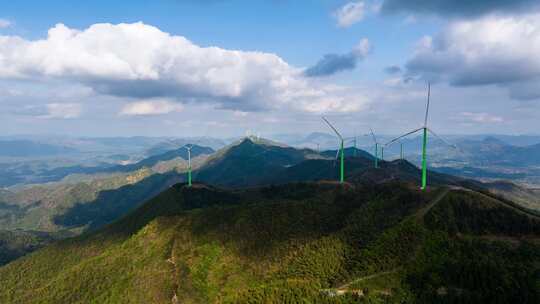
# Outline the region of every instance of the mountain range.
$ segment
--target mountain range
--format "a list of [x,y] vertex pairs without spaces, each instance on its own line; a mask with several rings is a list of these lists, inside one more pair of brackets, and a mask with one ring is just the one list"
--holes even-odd
[[174,185],[116,222],[97,231],[55,243],[0,268],[0,303],[86,303],[90,302],[139,303],[296,303],[423,303],[446,302],[473,303],[536,303],[540,298],[538,279],[540,252],[540,219],[488,195],[464,188],[440,186],[423,193],[406,183],[394,181],[379,183],[297,183],[240,190],[227,190],[199,184],[189,188],[182,184]]
[[[209,148],[197,147],[193,174],[196,184],[191,188],[185,186],[185,149],[177,149],[124,166],[133,170],[77,183],[30,187],[21,191],[0,190],[0,266],[0,297],[0,303],[84,303],[89,302],[218,303],[267,303],[271,302],[352,303],[356,301],[403,303],[464,302],[534,302],[540,294],[536,281],[540,254],[540,202],[536,192],[508,182],[482,182],[430,171],[428,192],[419,191],[420,170],[406,160],[379,161],[380,168],[374,168],[374,156],[360,149],[345,149],[346,182],[339,185],[337,151],[318,152],[312,149],[298,149],[263,139],[247,138],[214,152]],[[151,169],[165,163],[169,169],[159,172]],[[486,281],[485,285],[475,284],[476,280]],[[151,275],[152,285],[145,283]],[[491,261],[497,261],[495,270]]]

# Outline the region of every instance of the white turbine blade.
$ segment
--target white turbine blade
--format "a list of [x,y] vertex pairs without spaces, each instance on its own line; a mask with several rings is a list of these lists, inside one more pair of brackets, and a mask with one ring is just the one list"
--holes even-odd
[[427,128],[428,131],[438,139],[447,145],[455,149],[458,149],[456,145],[452,144],[451,144],[438,135],[433,131],[431,129]]
[[375,135],[371,127],[370,129],[370,133],[373,139],[374,143],[378,143],[376,139]]
[[424,127],[427,127],[428,116],[430,101],[430,84],[428,81],[428,92],[427,101],[426,110],[425,114]]
[[343,137],[341,135],[333,125],[324,117],[322,117],[322,118],[328,125],[336,134],[340,139],[341,140],[343,140]]
[[337,160],[339,156],[340,150],[341,149],[337,149],[335,160]]
[[419,131],[423,129],[423,127],[422,127],[420,128],[419,128],[404,134],[398,137],[393,139],[384,145],[384,146],[388,146],[401,139],[402,138]]

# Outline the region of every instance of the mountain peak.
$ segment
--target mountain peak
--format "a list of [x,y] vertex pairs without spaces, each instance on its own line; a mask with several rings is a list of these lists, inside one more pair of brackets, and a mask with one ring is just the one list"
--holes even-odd
[[244,138],[243,138],[238,145],[259,145],[270,146],[285,147],[283,148],[288,147],[287,145],[268,139],[260,137],[254,136],[248,136]]
[[496,145],[507,146],[508,144],[501,140],[495,137],[491,136],[488,136],[482,140],[483,143],[492,145]]

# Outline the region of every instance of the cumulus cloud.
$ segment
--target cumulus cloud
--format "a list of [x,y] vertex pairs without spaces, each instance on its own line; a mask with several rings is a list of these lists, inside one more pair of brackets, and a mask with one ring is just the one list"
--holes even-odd
[[12,24],[12,22],[6,19],[4,19],[0,18],[0,29],[5,28],[7,28],[11,26]]
[[183,110],[183,105],[166,100],[157,99],[155,100],[147,100],[130,103],[123,107],[120,113],[121,115],[134,116],[154,115],[167,114],[173,112],[179,112]]
[[338,26],[344,28],[349,27],[356,23],[361,21],[364,17],[365,10],[366,6],[363,1],[358,1],[356,2],[350,2],[341,7],[337,10],[333,14],[336,19]]
[[369,54],[371,47],[368,39],[364,38],[359,43],[352,51],[346,54],[327,54],[314,65],[305,70],[304,74],[308,77],[316,77],[332,75],[342,71],[354,69],[358,61],[364,59]]
[[73,103],[51,103],[46,105],[47,113],[43,118],[58,119],[71,119],[80,117],[82,110],[81,104]]
[[433,14],[442,16],[459,17],[472,17],[492,13],[511,13],[527,11],[540,8],[539,0],[409,0],[405,1],[401,0],[385,0],[381,8],[382,13],[410,13]]
[[455,86],[496,85],[508,88],[512,97],[521,99],[536,98],[540,95],[540,59],[538,55],[540,51],[540,14],[532,14],[512,17],[488,16],[470,21],[459,21],[451,22],[447,27],[434,37],[424,37],[418,44],[414,54],[407,64],[407,75],[414,76],[433,80],[446,81]]
[[310,111],[325,104],[332,104],[331,111],[348,108],[351,101],[339,95],[339,91],[324,85],[313,83],[303,75],[303,69],[293,67],[275,54],[224,49],[217,47],[201,47],[181,36],[173,36],[154,27],[139,22],[131,24],[95,24],[84,30],[78,30],[59,24],[50,29],[45,39],[29,40],[14,36],[0,36],[0,78],[22,79],[61,80],[79,83],[89,87],[99,94],[138,99],[166,98],[172,101],[179,101],[213,103],[218,107],[232,110],[251,111],[279,108],[289,108],[301,111]]

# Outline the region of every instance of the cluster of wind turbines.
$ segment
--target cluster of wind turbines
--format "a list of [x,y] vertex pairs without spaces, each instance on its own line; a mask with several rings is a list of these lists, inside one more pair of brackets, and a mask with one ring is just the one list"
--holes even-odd
[[[423,131],[421,169],[422,174],[421,185],[421,190],[425,190],[427,185],[427,143],[428,133],[430,133],[437,138],[446,144],[456,149],[454,145],[450,144],[444,140],[428,127],[428,116],[430,103],[431,87],[428,82],[427,102],[425,114],[424,124],[420,127],[397,137],[384,144],[380,143],[370,127],[370,134],[373,140],[375,148],[374,149],[374,167],[379,168],[378,160],[379,162],[379,147],[381,152],[381,159],[384,160],[384,148],[392,145],[397,142],[400,142],[400,159],[403,159],[403,144],[399,141],[405,137],[420,131]],[[340,183],[344,183],[344,146],[345,140],[333,125],[324,117],[323,118],[324,122],[331,128],[340,140],[340,148],[337,153],[341,155],[340,160]],[[356,135],[354,138],[355,153],[356,151]]]

